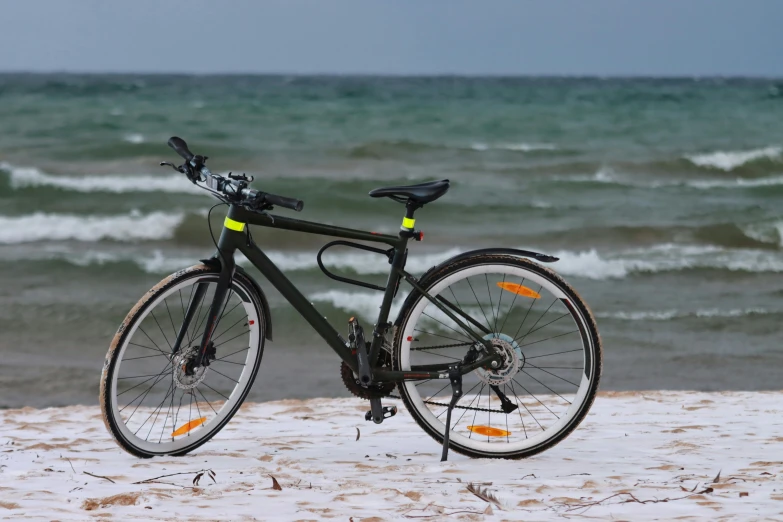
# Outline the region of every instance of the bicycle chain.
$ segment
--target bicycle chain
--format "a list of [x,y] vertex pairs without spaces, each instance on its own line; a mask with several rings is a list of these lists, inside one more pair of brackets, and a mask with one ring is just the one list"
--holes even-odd
[[[479,411],[493,413],[507,413],[501,410],[491,409],[476,407],[455,405],[454,408],[462,409]],[[440,406],[447,407],[450,405],[448,404],[431,401],[423,401],[423,403]],[[387,398],[397,399],[401,399],[401,397],[394,395],[388,395]]]
[[474,344],[473,342],[464,342],[462,343],[442,345],[439,345],[427,347],[411,347],[410,350],[413,351],[418,351],[434,349],[441,349],[455,347],[464,346],[468,346]]

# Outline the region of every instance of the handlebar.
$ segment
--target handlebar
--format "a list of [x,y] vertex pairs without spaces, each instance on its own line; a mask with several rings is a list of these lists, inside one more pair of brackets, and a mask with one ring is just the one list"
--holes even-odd
[[303,209],[304,202],[297,199],[267,193],[247,188],[247,182],[253,180],[244,176],[234,176],[230,174],[228,178],[213,174],[209,170],[205,164],[207,157],[193,154],[189,149],[185,141],[178,137],[171,137],[168,141],[168,145],[188,163],[177,168],[169,163],[161,163],[161,165],[170,165],[180,172],[185,173],[192,182],[205,181],[208,188],[214,192],[223,196],[231,202],[257,210],[266,210],[274,206],[284,207],[298,212]]

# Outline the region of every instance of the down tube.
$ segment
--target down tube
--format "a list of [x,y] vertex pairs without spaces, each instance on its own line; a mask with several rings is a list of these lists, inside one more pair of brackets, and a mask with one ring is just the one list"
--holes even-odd
[[352,355],[350,350],[341,339],[340,335],[326,319],[317,310],[311,303],[278,268],[254,243],[250,246],[243,244],[238,248],[261,272],[269,281],[291,304],[300,314],[349,366],[352,370],[357,371],[356,364],[356,358]]

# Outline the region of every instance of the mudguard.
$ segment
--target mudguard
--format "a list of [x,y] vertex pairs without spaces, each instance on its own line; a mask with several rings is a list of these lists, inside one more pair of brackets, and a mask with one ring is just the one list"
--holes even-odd
[[[509,255],[513,256],[530,258],[540,262],[549,263],[555,262],[559,260],[557,257],[537,252],[518,249],[502,248],[488,248],[469,251],[452,257],[428,269],[418,280],[420,284],[426,285],[430,275],[447,265],[478,255],[491,254]],[[406,309],[413,300],[417,298],[417,293],[414,289],[407,297],[394,324],[399,327],[402,317],[402,311]]]

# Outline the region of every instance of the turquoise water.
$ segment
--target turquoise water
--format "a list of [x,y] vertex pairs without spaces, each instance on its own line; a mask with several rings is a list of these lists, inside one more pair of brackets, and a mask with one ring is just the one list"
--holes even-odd
[[[571,281],[594,309],[607,351],[604,389],[779,389],[780,327],[783,309],[783,81],[738,79],[408,78],[357,77],[0,75],[0,332],[2,406],[94,403],[102,358],[115,329],[135,300],[164,275],[213,253],[205,216],[212,199],[157,162],[176,159],[165,140],[178,134],[218,172],[241,171],[256,175],[255,188],[305,200],[302,218],[386,232],[397,230],[403,208],[394,202],[366,197],[372,187],[451,178],[451,192],[416,215],[426,241],[411,248],[409,268],[417,273],[458,252],[485,246],[525,247],[561,256],[553,267]],[[266,283],[273,310],[275,342],[270,345],[253,399],[342,394],[337,359]],[[258,229],[253,236],[337,325],[356,312],[369,322],[381,297],[363,289],[335,284],[319,273],[313,256],[325,239]],[[387,266],[371,257],[339,250],[329,259],[334,266],[381,281]]]

